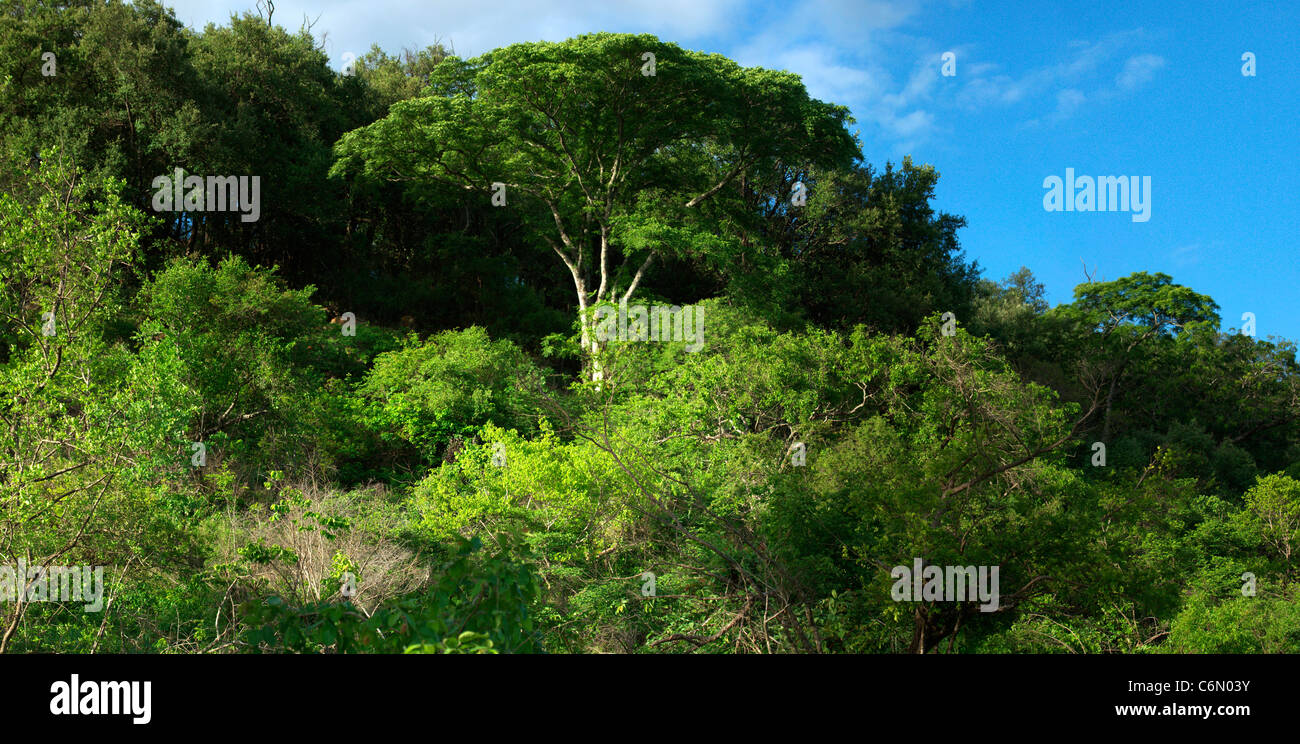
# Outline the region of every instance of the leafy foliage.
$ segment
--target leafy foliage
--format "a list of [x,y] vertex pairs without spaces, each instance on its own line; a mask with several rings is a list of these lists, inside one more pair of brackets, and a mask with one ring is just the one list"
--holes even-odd
[[[995,283],[966,261],[957,236],[964,219],[932,208],[939,172],[930,164],[868,165],[842,106],[813,99],[797,76],[686,50],[652,36],[604,33],[504,47],[466,61],[439,45],[393,57],[377,47],[339,74],[308,29],[292,33],[249,14],[194,32],[155,2],[13,0],[0,19],[0,565],[103,565],[107,592],[101,614],[65,601],[0,602],[0,651],[211,653],[885,653],[1292,653],[1299,650],[1295,553],[1300,546],[1300,375],[1293,342],[1224,332],[1215,301],[1157,271],[1079,285],[1071,302],[1050,308],[1029,267]],[[151,212],[151,179],[179,168],[194,174],[260,174],[263,217],[250,224],[227,212]],[[702,325],[701,346],[595,337],[593,311],[626,302],[692,307]],[[895,601],[895,566],[998,566],[996,608],[975,599]],[[57,53],[58,76],[41,75],[42,49]]]

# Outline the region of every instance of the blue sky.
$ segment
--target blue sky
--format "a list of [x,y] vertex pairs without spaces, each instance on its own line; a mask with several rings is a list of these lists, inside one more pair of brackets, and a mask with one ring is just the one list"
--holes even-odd
[[[851,107],[868,161],[878,167],[910,154],[915,162],[933,164],[941,174],[935,207],[968,218],[960,242],[989,278],[998,280],[1026,264],[1046,286],[1051,303],[1068,302],[1086,270],[1098,279],[1114,279],[1136,271],[1161,271],[1219,302],[1224,329],[1240,327],[1243,312],[1255,313],[1258,335],[1300,339],[1298,224],[1300,84],[1295,55],[1300,46],[1300,4],[1139,1],[1103,4],[890,0],[788,0],[770,3],[733,0],[553,1],[523,0],[429,1],[286,0],[276,3],[274,21],[295,30],[308,15],[337,67],[347,52],[360,56],[374,42],[390,52],[444,41],[466,58],[511,42],[564,39],[588,31],[652,33],[685,47],[724,54],[743,64],[790,70],[801,75],[813,96]],[[1136,223],[1124,212],[1049,212],[1044,209],[1044,178],[1065,175],[1066,167],[1081,175],[1151,177],[1150,220]],[[196,28],[254,8],[253,0],[176,0],[177,16]],[[941,75],[942,55],[950,50],[956,57],[955,75]],[[1242,75],[1245,52],[1255,54],[1255,76]]]

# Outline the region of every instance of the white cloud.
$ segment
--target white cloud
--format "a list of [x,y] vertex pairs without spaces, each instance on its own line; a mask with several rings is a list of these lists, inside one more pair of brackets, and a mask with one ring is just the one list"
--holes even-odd
[[1128,58],[1120,74],[1116,78],[1115,83],[1121,91],[1131,91],[1142,87],[1153,79],[1156,72],[1165,65],[1165,61],[1162,57],[1151,54],[1143,54]]
[[1041,95],[1061,86],[1077,83],[1138,36],[1139,30],[1113,33],[1096,42],[1074,41],[1069,45],[1072,51],[1069,58],[1059,63],[1032,69],[1018,77],[1001,74],[986,77],[984,73],[991,70],[989,64],[969,70],[971,78],[961,96],[961,102],[972,109],[997,104],[1013,104]]
[[1070,116],[1083,105],[1087,98],[1082,92],[1076,89],[1070,88],[1058,92],[1057,97],[1057,108],[1053,115],[1058,119],[1064,119]]
[[[601,30],[652,33],[667,39],[686,41],[728,32],[743,9],[743,0],[611,0],[597,4],[581,0],[493,0],[489,2],[468,2],[449,0],[413,3],[403,0],[282,0],[275,5],[274,22],[296,31],[305,15],[316,21],[314,33],[328,32],[330,57],[337,63],[345,50],[360,56],[375,42],[390,52],[406,47],[422,48],[439,40],[450,43],[461,56],[470,57],[513,42],[545,40],[558,41],[583,33]],[[173,0],[178,19],[200,29],[210,20],[223,25],[232,13],[256,12],[256,0]]]
[[1070,43],[1070,55],[1060,62],[1032,69],[1016,77],[996,73],[997,65],[970,65],[970,78],[957,98],[959,104],[972,111],[995,107],[1050,100],[1054,103],[1053,110],[1043,118],[1032,118],[1024,123],[1031,128],[1044,122],[1058,122],[1073,117],[1087,102],[1102,103],[1132,93],[1150,82],[1165,64],[1163,57],[1151,54],[1129,56],[1112,81],[1097,77],[1125,49],[1140,41],[1145,36],[1141,29],[1111,33],[1096,42],[1079,40]]
[[1213,253],[1222,249],[1223,241],[1215,240],[1206,245],[1200,242],[1182,245],[1171,250],[1168,255],[1175,265],[1182,267],[1190,266],[1200,263],[1204,253],[1208,251]]
[[[1150,53],[1130,56],[1107,89],[1097,88],[1094,75],[1142,37],[1141,29],[1114,33],[1095,41],[1073,41],[1064,60],[1017,76],[1006,75],[997,61],[978,58],[972,47],[934,42],[908,33],[920,24],[926,4],[935,13],[949,10],[935,0],[797,0],[763,7],[741,0],[608,0],[600,4],[581,0],[498,0],[476,3],[446,0],[410,4],[405,0],[279,0],[273,20],[295,31],[307,15],[315,22],[314,33],[327,35],[326,51],[338,67],[347,51],[360,57],[375,43],[390,52],[442,42],[466,58],[518,41],[561,40],[592,31],[651,33],[693,49],[704,45],[745,65],[788,70],[800,75],[813,97],[847,105],[863,127],[866,140],[900,155],[940,132],[936,110],[953,104],[973,110],[1046,100],[1055,104],[1049,120],[1061,120],[1075,114],[1085,102],[1102,101],[1149,83],[1165,61]],[[224,24],[233,12],[255,11],[257,0],[175,0],[178,18],[200,29],[209,20]],[[940,56],[945,50],[958,53],[958,77],[940,77]]]
[[[866,138],[885,144],[894,156],[904,154],[935,133],[936,117],[924,107],[931,98],[939,75],[940,51],[903,33],[903,29],[920,16],[921,0],[798,0],[779,9],[780,25],[771,25],[755,36],[723,51],[743,65],[783,69],[799,74],[813,97],[846,105],[867,131]],[[892,70],[900,58],[913,60],[905,81],[898,80]]]

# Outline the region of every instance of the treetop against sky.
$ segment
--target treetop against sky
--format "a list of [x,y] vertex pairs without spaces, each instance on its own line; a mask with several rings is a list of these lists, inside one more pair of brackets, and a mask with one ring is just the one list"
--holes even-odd
[[[1295,43],[1295,9],[1285,3],[1236,6],[1197,3],[1175,6],[1155,0],[1118,4],[1060,4],[1026,10],[1022,3],[951,0],[811,0],[748,2],[741,0],[668,0],[638,4],[508,0],[490,2],[358,3],[342,0],[284,0],[275,4],[275,20],[294,27],[306,16],[339,69],[377,43],[389,52],[443,42],[465,59],[519,41],[558,41],[592,31],[650,33],[689,49],[723,54],[743,65],[790,71],[801,77],[812,97],[847,106],[856,120],[867,161],[878,164],[910,154],[917,163],[933,163],[941,173],[935,207],[967,218],[962,247],[995,278],[1028,264],[1045,284],[1050,303],[1067,302],[1087,271],[1111,280],[1138,271],[1164,271],[1222,303],[1225,327],[1242,327],[1242,313],[1255,313],[1260,336],[1300,337],[1300,319],[1290,310],[1300,272],[1295,256],[1298,147],[1292,132],[1300,111],[1290,59]],[[1081,175],[1151,178],[1150,219],[1135,223],[1128,212],[1045,211],[1043,180],[1070,169]],[[253,0],[176,0],[177,18],[196,28],[256,9]]]

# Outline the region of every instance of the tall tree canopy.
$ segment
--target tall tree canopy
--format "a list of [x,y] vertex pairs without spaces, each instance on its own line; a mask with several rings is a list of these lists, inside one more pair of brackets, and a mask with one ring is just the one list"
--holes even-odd
[[532,235],[549,245],[571,274],[585,350],[597,351],[588,309],[597,303],[631,299],[656,255],[708,255],[720,260],[737,249],[736,237],[721,234],[699,209],[746,174],[776,160],[823,166],[848,165],[857,149],[845,128],[847,109],[811,99],[796,75],[742,67],[722,56],[686,51],[650,35],[585,34],[561,43],[515,44],[466,62],[452,57],[432,70],[427,96],[396,103],[386,118],[342,138],[334,173],[360,172],[366,176],[424,184],[439,182],[492,194],[494,183],[503,185],[505,202],[525,211]]

